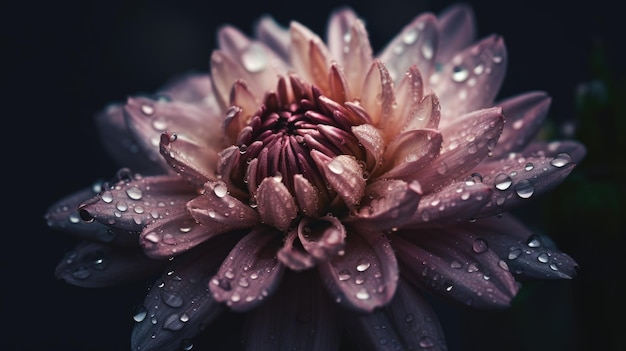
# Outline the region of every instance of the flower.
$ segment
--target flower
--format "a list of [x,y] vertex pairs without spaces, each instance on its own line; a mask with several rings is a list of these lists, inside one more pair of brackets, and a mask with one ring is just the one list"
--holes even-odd
[[446,349],[444,335],[424,295],[432,293],[444,299],[478,308],[503,308],[510,304],[524,278],[567,279],[576,275],[576,263],[544,237],[535,234],[507,212],[559,184],[585,155],[585,147],[574,141],[546,142],[535,140],[551,101],[546,92],[534,91],[495,101],[505,74],[507,58],[503,39],[495,34],[475,42],[473,15],[468,5],[455,5],[437,16],[427,12],[415,18],[377,55],[373,54],[364,24],[350,8],[341,8],[330,16],[327,42],[296,21],[285,29],[266,16],[257,23],[255,40],[229,25],[219,31],[219,49],[212,54],[210,74],[189,75],[174,81],[152,96],[136,96],[107,108],[96,117],[105,146],[122,167],[111,181],[99,183],[56,202],[45,216],[50,226],[73,234],[82,241],[57,265],[56,276],[78,286],[97,287],[124,283],[160,274],[136,314],[131,344],[134,350],[189,348],[192,338],[216,322],[224,308],[246,313],[245,348],[276,350],[337,350],[344,328],[363,349]]

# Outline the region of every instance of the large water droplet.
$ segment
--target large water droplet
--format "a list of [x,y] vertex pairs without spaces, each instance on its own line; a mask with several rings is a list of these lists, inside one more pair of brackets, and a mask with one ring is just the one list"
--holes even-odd
[[532,183],[528,180],[524,179],[515,185],[515,189],[516,193],[520,198],[524,198],[525,199],[529,198],[533,195],[534,191],[534,187]]
[[363,260],[361,261],[360,261],[356,267],[357,271],[362,272],[363,272],[370,268],[371,264],[368,262]]
[[415,43],[419,35],[419,33],[417,29],[413,28],[405,32],[402,39],[404,44],[409,45]]
[[213,191],[216,196],[220,198],[224,197],[227,193],[228,190],[226,185],[224,183],[220,182],[214,186]]
[[511,186],[512,182],[512,180],[508,175],[504,173],[499,173],[495,178],[495,186],[498,190],[502,190],[503,191],[507,189]]
[[143,321],[147,315],[147,309],[142,305],[137,308],[133,316],[133,320],[138,323]]
[[453,66],[452,79],[456,82],[460,82],[458,83],[465,81],[469,76],[469,72],[466,67],[460,66],[455,66],[454,68]]
[[268,61],[268,57],[266,52],[264,48],[258,44],[253,43],[242,53],[241,57],[242,63],[245,69],[249,72],[254,73],[259,72],[265,69],[267,65]]
[[342,174],[344,170],[344,168],[342,162],[338,159],[336,158],[329,162],[328,167],[330,171],[336,174]]
[[163,290],[161,290],[161,297],[166,305],[176,308],[182,306],[183,304],[183,300],[181,296],[175,292]]
[[141,190],[139,188],[132,186],[133,187],[129,187],[126,189],[126,193],[129,198],[135,200],[139,200],[141,199],[143,195]]
[[473,241],[472,248],[475,253],[483,253],[487,251],[488,249],[488,245],[487,241],[481,238],[477,238],[474,242]]
[[572,162],[572,159],[570,155],[566,153],[559,153],[551,160],[550,164],[555,167],[559,168],[564,166]]
[[362,300],[368,300],[370,297],[369,293],[365,290],[363,289],[359,291],[355,295],[357,299]]

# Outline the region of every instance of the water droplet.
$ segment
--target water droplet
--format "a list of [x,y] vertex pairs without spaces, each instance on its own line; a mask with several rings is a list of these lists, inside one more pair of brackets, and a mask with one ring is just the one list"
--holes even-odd
[[347,270],[342,270],[338,275],[338,279],[341,281],[345,281],[349,279],[350,279],[351,275],[350,274]]
[[572,162],[572,159],[570,155],[566,153],[559,153],[551,160],[550,164],[555,167],[559,168],[564,166]]
[[527,162],[524,168],[526,171],[530,171],[534,168],[534,164],[532,162],[528,162],[528,164]]
[[403,43],[407,45],[411,45],[416,42],[417,39],[419,35],[419,33],[416,28],[412,28],[404,33],[404,35],[402,39]]
[[368,262],[363,260],[361,261],[360,261],[356,267],[357,271],[362,272],[363,272],[370,268],[371,264]]
[[513,260],[517,258],[521,255],[522,251],[522,250],[518,248],[514,248],[513,250],[512,248],[508,255],[508,259],[510,260]]
[[462,268],[463,264],[456,260],[454,260],[450,263],[450,267],[454,269],[458,269]]
[[78,266],[72,273],[72,277],[77,278],[75,279],[83,280],[89,278],[91,275],[91,271],[87,268],[83,266]]
[[162,327],[167,330],[176,331],[182,329],[184,325],[185,324],[180,321],[180,318],[178,314],[170,314],[165,320]]
[[370,297],[369,293],[365,290],[363,289],[359,291],[355,295],[357,299],[362,300],[368,300]]
[[124,201],[118,201],[116,205],[116,207],[119,211],[123,212],[127,211],[128,207],[127,203]]
[[113,200],[113,195],[110,191],[106,191],[101,194],[101,199],[106,203],[111,203]]
[[183,304],[183,300],[181,296],[175,292],[171,291],[161,290],[161,297],[166,305],[176,308],[182,306]]
[[462,82],[466,80],[469,76],[469,72],[466,67],[458,66],[454,66],[453,68],[452,77],[453,81],[458,82]]
[[537,260],[542,263],[547,263],[549,261],[549,257],[547,253],[543,252],[538,255]]
[[335,158],[335,159],[328,163],[328,169],[332,172],[336,174],[342,174],[344,170],[344,169],[343,165],[339,159]]
[[148,116],[150,116],[154,114],[154,107],[150,105],[145,104],[141,106],[141,109],[142,113]]
[[259,72],[265,69],[268,62],[268,58],[267,54],[262,46],[256,43],[252,43],[241,55],[242,64],[247,71],[253,73]]
[[517,195],[521,198],[525,199],[529,198],[533,195],[534,191],[534,187],[532,183],[528,180],[524,179],[515,185],[515,190]]
[[139,306],[135,311],[134,315],[133,316],[133,320],[138,323],[143,321],[146,318],[147,314],[147,308],[146,310],[145,306]]
[[219,182],[214,186],[213,191],[214,193],[217,197],[222,198],[226,195],[228,190],[226,185],[222,182]]
[[193,342],[189,339],[183,339],[181,342],[181,349],[184,351],[189,351],[193,349]]
[[483,253],[487,251],[489,247],[487,241],[481,238],[477,238],[473,243],[472,246],[473,251],[476,253]]
[[431,348],[435,346],[435,345],[432,339],[428,336],[423,336],[419,341],[419,346],[423,348]]
[[129,198],[135,200],[139,200],[141,199],[143,195],[141,190],[139,188],[132,186],[133,187],[129,187],[126,189],[126,193]]
[[512,182],[512,180],[507,174],[501,173],[495,177],[495,186],[498,190],[502,190],[503,191],[507,189],[511,186]]
[[536,248],[541,246],[541,243],[536,235],[531,235],[528,239],[526,245],[527,243],[527,246],[532,248]]

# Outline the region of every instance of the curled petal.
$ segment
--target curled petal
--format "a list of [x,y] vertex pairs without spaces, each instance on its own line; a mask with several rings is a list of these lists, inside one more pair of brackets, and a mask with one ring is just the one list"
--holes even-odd
[[393,246],[402,265],[409,269],[405,271],[407,279],[415,277],[419,279],[416,283],[420,286],[438,295],[477,308],[498,308],[507,307],[518,291],[518,287],[505,262],[501,260],[496,253],[489,249],[489,243],[483,238],[468,232],[462,226],[455,230],[449,228],[443,229],[431,229],[427,232],[416,233],[400,231],[394,237]]
[[284,265],[294,271],[300,271],[312,268],[316,263],[316,259],[308,252],[304,248],[300,240],[299,241],[298,229],[294,229],[285,237],[283,247],[278,251],[277,256],[278,260]]
[[363,176],[363,170],[354,157],[346,155],[340,155],[331,159],[314,150],[310,154],[323,171],[326,179],[330,185],[339,195],[344,201],[349,208],[352,208],[360,202],[365,188],[365,180]]
[[231,89],[230,106],[226,113],[224,124],[224,130],[231,140],[236,140],[239,133],[249,122],[254,114],[257,112],[259,105],[259,101],[250,90],[244,80],[235,81]]
[[190,140],[170,132],[164,132],[161,136],[160,147],[160,151],[163,156],[170,166],[184,178],[197,185],[201,185],[208,180],[213,180],[217,179],[216,170],[218,155],[215,150],[202,146]]
[[343,102],[348,100],[349,92],[349,87],[344,74],[342,68],[335,63],[332,63],[330,69],[328,82],[329,90],[329,98],[334,101]]
[[429,192],[440,187],[452,179],[456,179],[468,172],[484,159],[495,146],[504,124],[504,118],[500,108],[491,108],[472,112],[456,122],[448,128],[442,130],[444,143],[439,157],[429,164],[417,177],[424,188],[425,192]]
[[406,116],[406,120],[402,127],[401,131],[404,132],[412,130],[428,128],[437,130],[441,116],[439,100],[435,94],[428,94],[421,99],[416,107],[411,109],[408,116]]
[[475,222],[467,225],[467,230],[478,233],[488,241],[490,246],[499,257],[506,262],[511,272],[518,277],[528,279],[571,279],[577,275],[578,263],[568,255],[558,250],[547,237],[535,234],[511,215],[505,214],[501,216],[479,219]]
[[[230,194],[239,199],[246,199],[250,196],[245,191],[245,184],[241,184],[242,180],[244,176],[250,179],[248,174],[244,175],[239,171],[238,167],[241,160],[241,148],[235,145],[229,147],[222,150],[218,155],[217,174],[222,175],[221,181],[223,181],[226,185]],[[248,187],[252,187],[257,183],[253,181],[249,181]],[[248,172],[252,167],[252,162],[248,168]],[[250,189],[250,194],[256,193]]]
[[198,194],[183,178],[176,176],[155,176],[151,177],[128,179],[124,179],[109,187],[104,188],[97,196],[87,201],[79,207],[79,211],[81,218],[86,221],[95,220],[110,227],[128,231],[141,231],[147,224],[176,215],[185,210],[183,204]]
[[510,152],[522,150],[535,136],[539,130],[547,114],[552,99],[544,92],[530,92],[506,99],[498,104],[503,110],[506,120],[503,131],[493,152],[494,157],[498,157],[503,156]]
[[95,288],[111,286],[127,283],[139,279],[146,278],[162,270],[167,265],[167,260],[155,260],[147,257],[137,248],[121,248],[99,243],[83,241],[65,255],[64,259],[58,264],[55,270],[56,277],[76,286]]
[[291,227],[291,223],[296,217],[298,213],[298,208],[293,197],[285,185],[278,179],[274,177],[266,177],[259,185],[256,196],[256,200],[258,207],[258,212],[260,216],[261,222],[275,227],[281,231],[285,231]]
[[447,350],[444,334],[437,317],[429,303],[420,293],[405,280],[400,280],[395,296],[388,305],[369,314],[361,314],[357,315],[346,313],[342,315],[345,326],[359,347],[364,350],[370,349],[372,345],[377,345],[376,350],[386,351],[397,350],[422,350],[443,351]]
[[417,17],[398,34],[385,48],[380,55],[380,59],[388,67],[391,77],[398,82],[402,75],[411,65],[416,65],[421,73],[428,78],[434,66],[434,60],[438,42],[437,20],[433,14],[429,13],[425,13]]
[[295,196],[299,209],[305,216],[316,217],[321,209],[320,206],[320,195],[319,190],[314,187],[302,174],[296,174],[294,177],[294,189],[296,193]]
[[437,192],[426,195],[420,199],[417,209],[412,216],[402,227],[411,228],[439,226],[444,226],[474,219],[491,198],[492,190],[489,186],[479,183],[474,183],[468,182],[461,182],[450,185]]
[[175,215],[171,215],[166,219],[155,222],[145,227],[139,236],[140,243],[146,255],[155,258],[168,258],[179,255],[193,248],[203,242],[221,233],[213,227],[206,227],[198,224],[194,218],[186,212],[182,212]]
[[360,97],[362,106],[369,114],[372,120],[373,126],[384,125],[384,120],[391,118],[394,112],[393,107],[396,102],[391,78],[387,69],[383,63],[379,60],[375,60],[368,71],[363,84],[362,92]]
[[388,162],[383,165],[384,169],[390,169],[380,177],[383,178],[390,178],[406,180],[413,180],[418,177],[419,171],[433,160],[438,157],[443,140],[441,135],[437,130],[427,129],[422,129],[405,132],[397,136],[388,146],[385,152],[384,159]]
[[381,231],[392,230],[404,224],[415,211],[421,195],[421,190],[418,183],[409,183],[399,180],[391,180],[381,179],[371,184],[366,188],[364,200],[357,212],[346,220],[361,231]]
[[382,156],[384,151],[384,143],[381,131],[370,124],[360,124],[362,125],[355,126],[351,128],[352,132],[358,140],[361,145],[367,150],[367,168],[374,172],[382,160]]
[[339,349],[341,328],[337,322],[332,304],[323,290],[319,281],[313,277],[312,272],[287,275],[277,292],[257,309],[253,310],[247,320],[244,340],[245,350],[252,351],[296,350],[311,351],[323,350],[331,351]]
[[152,350],[179,349],[185,341],[197,335],[210,323],[224,311],[223,305],[215,301],[207,291],[212,272],[217,269],[230,248],[234,243],[233,237],[220,237],[206,243],[199,249],[178,257],[171,262],[166,271],[155,283],[150,290],[142,305],[138,307],[133,318],[137,323],[134,327],[131,340],[132,350]]
[[228,189],[225,183],[219,181],[215,182],[207,182],[204,186],[205,192],[187,203],[187,209],[194,219],[215,234],[221,233],[233,230],[252,227],[259,222],[259,217],[256,211],[236,198],[228,194]]
[[336,255],[344,249],[345,243],[346,231],[342,223],[336,217],[328,216],[313,219],[311,218],[303,218],[300,222],[298,228],[298,235],[304,249],[314,257],[319,260],[325,260]]
[[223,302],[235,311],[246,311],[256,306],[275,291],[279,284],[284,270],[283,266],[276,257],[276,253],[281,245],[281,234],[275,230],[263,227],[254,230],[246,234],[235,246],[231,251],[228,259],[224,260],[218,272],[211,280],[209,286],[214,298],[219,302]]
[[322,280],[333,298],[340,304],[356,311],[371,312],[376,308],[386,305],[394,295],[397,286],[398,276],[398,268],[396,258],[387,238],[382,233],[349,232],[346,238],[345,254],[319,263],[319,269]]

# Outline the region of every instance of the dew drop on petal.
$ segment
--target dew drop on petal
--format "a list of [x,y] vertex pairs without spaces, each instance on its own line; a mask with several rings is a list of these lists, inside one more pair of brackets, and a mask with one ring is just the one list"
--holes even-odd
[[220,198],[224,197],[227,193],[227,186],[223,183],[219,182],[221,183],[216,184],[213,190],[214,194],[218,197]]
[[475,253],[483,253],[487,251],[488,249],[488,245],[487,241],[481,238],[477,238],[474,242],[473,241],[472,248]]
[[572,159],[570,155],[566,153],[559,153],[551,160],[550,164],[555,167],[559,168],[564,166],[572,162]]
[[366,290],[362,289],[357,292],[355,296],[356,296],[357,299],[362,300],[368,300],[370,297],[369,293]]
[[154,114],[154,107],[150,105],[145,104],[141,106],[141,110],[145,115],[150,116]]
[[242,63],[245,69],[249,72],[254,73],[259,72],[265,69],[268,62],[268,58],[267,54],[263,48],[259,44],[253,43],[242,53],[241,57]]
[[176,308],[182,306],[183,304],[183,300],[181,296],[176,293],[175,292],[162,290],[161,293],[161,297],[166,305]]
[[543,252],[538,255],[537,260],[542,263],[547,263],[549,261],[549,257],[547,253]]
[[526,245],[527,243],[527,246],[532,248],[536,248],[541,246],[541,244],[537,236],[535,235],[531,235],[528,239]]
[[357,271],[362,272],[363,272],[370,268],[371,264],[368,262],[363,260],[361,261],[360,261],[356,267]]
[[139,200],[141,199],[143,195],[141,190],[138,188],[133,186],[126,189],[126,193],[129,198],[135,200]]
[[466,80],[469,76],[469,72],[466,67],[459,66],[455,66],[453,69],[452,77],[453,81],[458,82],[462,82]]
[[527,162],[524,168],[526,171],[530,171],[534,168],[534,164],[532,162],[528,162],[528,164]]
[[409,45],[414,44],[417,39],[419,35],[419,32],[416,30],[418,29],[412,29],[404,33],[404,35],[402,39],[404,44]]
[[435,346],[435,345],[432,339],[428,336],[423,336],[419,341],[419,346],[422,348],[431,348]]
[[525,199],[529,198],[533,195],[534,191],[534,187],[532,183],[528,180],[524,179],[515,185],[515,191],[518,196]]
[[508,175],[504,173],[499,173],[495,178],[495,186],[498,190],[502,190],[503,191],[507,189],[511,186],[512,182],[512,180]]
[[101,198],[105,203],[111,203],[113,200],[113,196],[111,192],[110,191],[106,191],[102,193]]
[[138,323],[143,321],[146,318],[147,314],[147,309],[142,305],[137,308],[133,316],[133,320]]
[[518,248],[514,248],[509,252],[508,257],[509,260],[513,260],[517,258],[521,255],[522,251],[522,250]]
[[336,174],[342,174],[344,170],[344,169],[343,165],[339,159],[335,158],[335,159],[328,163],[328,169],[332,172]]

